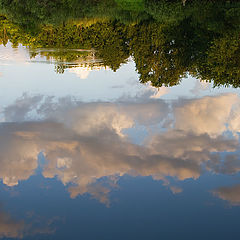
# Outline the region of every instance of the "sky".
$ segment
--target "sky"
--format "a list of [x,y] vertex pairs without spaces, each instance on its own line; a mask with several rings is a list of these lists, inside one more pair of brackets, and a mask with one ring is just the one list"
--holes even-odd
[[[191,226],[191,211],[198,211],[200,224],[203,224],[209,210],[201,201],[210,206],[214,205],[210,211],[214,216],[206,221],[215,229],[220,225],[216,212],[226,214],[227,210],[223,208],[220,201],[234,208],[240,205],[239,164],[240,101],[239,89],[212,88],[211,84],[188,76],[178,86],[154,88],[149,84],[139,84],[134,62],[131,58],[115,72],[108,68],[80,66],[66,70],[64,74],[57,74],[54,70],[54,63],[39,56],[34,60],[29,58],[28,50],[20,45],[16,50],[9,45],[0,47],[0,128],[0,177],[1,181],[0,202],[5,202],[0,210],[0,237],[11,238],[30,238],[35,234],[57,235],[57,226],[67,225],[65,233],[60,231],[55,239],[62,239],[65,235],[78,236],[80,231],[76,224],[81,222],[86,230],[83,235],[96,240],[96,235],[89,230],[96,219],[102,220],[95,232],[102,236],[106,231],[105,225],[117,214],[117,222],[111,229],[121,224],[123,218],[121,211],[127,213],[129,208],[134,208],[129,214],[129,224],[138,217],[143,220],[139,226],[144,225],[145,217],[150,217],[170,229],[169,221],[180,217],[181,208],[175,209],[178,204],[182,204],[186,220]],[[228,216],[231,223],[236,219],[237,213],[232,210]],[[146,232],[158,232],[156,221]],[[227,232],[221,229],[219,237],[226,237]],[[123,239],[118,227],[116,239]],[[65,212],[64,205],[69,207],[69,213]],[[144,239],[141,234],[139,230],[139,239]],[[173,224],[174,229],[178,228],[178,224]],[[48,207],[49,213],[44,207],[45,203]],[[166,218],[160,219],[161,213]],[[163,210],[171,208],[168,213]],[[142,206],[148,209],[147,214]],[[171,239],[176,239],[174,233]],[[216,222],[211,223],[213,217]]]

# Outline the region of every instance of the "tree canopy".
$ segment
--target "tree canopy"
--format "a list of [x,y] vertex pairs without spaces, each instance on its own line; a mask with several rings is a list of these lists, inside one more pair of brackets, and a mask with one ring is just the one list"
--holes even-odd
[[[66,49],[95,49],[95,56],[103,61],[100,63],[116,71],[130,56],[134,58],[140,81],[144,83],[151,80],[153,86],[159,87],[163,85],[172,86],[179,83],[184,76],[189,73],[203,80],[213,81],[215,86],[227,86],[240,87],[240,44],[239,40],[240,24],[240,1],[206,1],[189,0],[185,2],[171,0],[111,0],[54,0],[42,1],[28,0],[24,1],[8,0],[0,0],[1,11],[0,22],[0,44],[6,45],[9,40],[15,46],[21,43],[31,49],[32,58],[36,55],[32,49],[43,48],[57,48],[57,52],[48,52],[46,56],[67,61],[73,61],[82,56],[77,52],[66,51]],[[60,67],[58,72],[62,73],[65,69]]]

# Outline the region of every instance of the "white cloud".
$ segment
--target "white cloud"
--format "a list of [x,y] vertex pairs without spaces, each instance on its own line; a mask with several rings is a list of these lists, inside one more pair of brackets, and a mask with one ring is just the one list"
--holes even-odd
[[148,91],[152,92],[152,95],[149,97],[153,99],[158,99],[162,97],[164,95],[168,94],[170,92],[170,88],[168,87],[163,86],[158,88],[152,86],[151,83],[152,82],[149,82],[145,85],[147,86],[146,91]]
[[70,68],[68,71],[72,73],[77,74],[75,75],[81,79],[87,79],[91,71],[91,69],[82,67],[78,67],[74,68]]
[[235,105],[239,103],[239,97],[235,94],[225,94],[220,96],[210,97],[204,97],[199,99],[182,101],[181,103],[174,106],[175,128],[181,130],[194,132],[196,134],[201,134],[206,133],[213,137],[221,135],[224,131],[228,130],[227,124],[232,121],[233,121],[230,117]]
[[206,91],[207,90],[211,87],[211,83],[203,80],[196,79],[196,82],[194,88],[190,91],[195,95],[199,95],[202,91]]
[[71,73],[75,73],[74,74],[81,79],[87,79],[89,75],[92,71],[99,71],[103,69],[106,70],[110,70],[110,68],[108,67],[98,65],[100,66],[93,66],[89,65],[88,67],[87,62],[85,65],[87,66],[82,66],[80,65],[76,67],[70,68],[67,70]]
[[[17,185],[18,181],[28,179],[34,172],[37,167],[37,157],[39,152],[43,152],[48,162],[43,171],[44,176],[50,178],[56,176],[64,184],[74,184],[69,189],[71,197],[75,197],[79,194],[89,193],[95,198],[106,204],[109,204],[108,195],[111,188],[116,186],[116,179],[125,174],[136,176],[151,176],[156,180],[165,180],[169,176],[182,180],[189,178],[198,178],[201,174],[205,164],[205,170],[229,173],[239,171],[239,166],[228,158],[222,159],[215,153],[222,152],[234,152],[240,147],[237,139],[223,136],[224,131],[231,129],[227,126],[234,115],[235,106],[239,101],[237,95],[221,95],[217,97],[207,97],[195,100],[182,100],[177,104],[173,104],[172,109],[167,103],[160,100],[114,103],[89,103],[75,102],[70,99],[62,99],[57,102],[49,98],[38,97],[33,101],[25,96],[23,100],[19,99],[15,104],[6,108],[5,113],[8,123],[2,123],[0,127],[0,177],[6,185],[11,186]],[[133,128],[137,123],[145,128],[152,127],[156,131],[149,131],[142,146],[131,142],[125,130]],[[38,121],[26,122],[33,105],[42,120]],[[162,131],[155,128],[163,128],[162,123],[170,118],[176,119],[174,124],[169,126]],[[98,180],[104,177],[108,177],[108,185],[99,184]],[[171,186],[171,190],[176,193],[182,190]],[[23,119],[25,122],[14,122],[14,118],[18,120]],[[28,100],[33,102],[32,106],[28,104]]]
[[12,48],[10,43],[9,43],[5,46],[1,45],[0,48],[0,65],[5,65],[9,63],[16,62],[24,64],[28,64],[29,58],[28,52],[23,48],[25,47],[20,46],[17,48]]

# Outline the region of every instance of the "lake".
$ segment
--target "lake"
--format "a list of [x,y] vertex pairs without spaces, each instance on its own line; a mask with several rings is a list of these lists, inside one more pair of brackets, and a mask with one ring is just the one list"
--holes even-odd
[[29,0],[23,3],[19,2],[0,0],[0,202],[0,239],[84,239],[91,240],[132,239],[185,239],[236,239],[240,232],[238,220],[240,212],[240,144],[239,140],[240,126],[240,43],[239,39],[240,1],[215,1],[202,3],[202,1],[171,1],[135,0],[83,1],[72,0],[67,3],[61,0],[37,2]]

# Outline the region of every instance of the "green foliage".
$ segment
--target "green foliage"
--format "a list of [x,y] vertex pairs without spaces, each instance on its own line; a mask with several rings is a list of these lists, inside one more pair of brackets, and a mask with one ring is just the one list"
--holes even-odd
[[234,87],[240,87],[240,46],[239,35],[237,34],[232,36],[226,35],[219,39],[214,40],[212,44],[207,53],[206,61],[202,62],[199,69],[199,76],[204,79],[210,80],[213,79],[215,86],[228,86],[230,85]]
[[131,40],[130,45],[131,51],[135,61],[137,70],[140,75],[140,81],[144,83],[150,81],[151,81],[153,86],[161,87],[163,84],[171,86],[177,84],[182,76],[184,75],[184,69],[181,63],[181,59],[178,55],[178,50],[173,48],[173,42],[164,32],[164,28],[156,23],[151,24],[146,24],[135,26],[134,27],[131,33]]
[[144,0],[115,0],[115,1],[119,7],[120,6],[123,10],[134,11],[140,12],[142,11],[143,13],[144,9]]
[[186,7],[183,6],[181,1],[170,2],[165,0],[160,1],[154,0],[156,1],[148,1],[146,4],[146,12],[150,15],[157,21],[161,23],[167,24],[176,23],[180,21],[186,17],[186,12],[187,14]]
[[[101,59],[101,64],[108,66],[115,71],[131,56],[134,58],[141,83],[151,82],[153,86],[159,87],[163,85],[172,86],[179,83],[184,76],[188,73],[208,81],[213,81],[215,86],[240,86],[240,45],[239,41],[240,21],[240,3],[236,1],[205,1],[187,0],[184,7],[182,1],[166,0],[117,0],[113,1],[101,0],[54,0],[44,1],[28,0],[24,1],[10,0],[0,0],[1,5],[8,17],[0,14],[0,44],[6,45],[9,40],[15,46],[21,43],[31,49],[50,48],[58,49],[58,51],[52,51],[40,52],[42,56],[55,59],[59,63],[56,68],[57,73],[62,73],[68,65],[62,63],[84,59],[83,55],[76,51],[67,51],[67,49],[96,49],[95,55],[97,59]],[[31,22],[35,24],[35,32],[27,30],[30,28],[22,28]],[[31,56],[33,57],[39,52],[31,50]],[[35,10],[39,7],[39,12]]]

